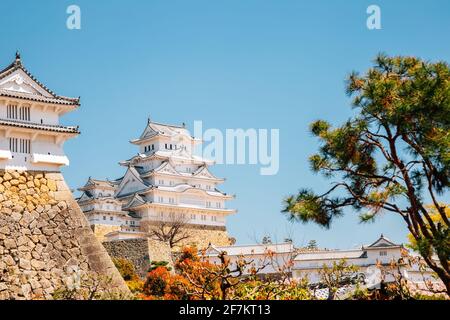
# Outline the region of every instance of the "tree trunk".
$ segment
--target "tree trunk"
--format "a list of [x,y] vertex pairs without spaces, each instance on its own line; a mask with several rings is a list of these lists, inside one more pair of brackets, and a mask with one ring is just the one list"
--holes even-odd
[[424,259],[427,264],[438,276],[442,281],[446,288],[447,294],[450,298],[450,275],[444,268],[440,267],[428,256],[423,256]]

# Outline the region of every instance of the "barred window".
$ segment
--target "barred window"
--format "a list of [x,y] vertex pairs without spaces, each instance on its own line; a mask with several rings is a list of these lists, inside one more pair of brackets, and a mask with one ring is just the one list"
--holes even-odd
[[12,119],[17,119],[17,112],[18,108],[17,105],[7,105],[7,118]]
[[31,117],[30,107],[26,106],[17,107],[19,106],[12,104],[8,105],[7,106],[7,118],[10,119],[17,119],[26,121],[30,121]]
[[19,110],[19,119],[21,120],[30,121],[30,107],[20,107]]
[[22,153],[29,154],[31,151],[31,140],[27,139],[15,138],[9,138],[9,150],[12,152]]
[[17,152],[18,148],[17,147],[18,139],[16,138],[9,138],[9,150],[12,152]]

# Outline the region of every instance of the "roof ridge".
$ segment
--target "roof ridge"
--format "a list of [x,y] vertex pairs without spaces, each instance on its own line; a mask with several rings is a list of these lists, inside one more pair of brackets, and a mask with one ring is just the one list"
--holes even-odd
[[184,126],[182,125],[177,125],[167,124],[159,122],[157,122],[150,120],[149,123],[150,124],[162,125],[163,126],[171,127],[183,129],[186,129],[185,124]]
[[21,70],[40,86],[43,89],[56,99],[60,99],[67,100],[73,102],[77,102],[78,105],[79,103],[80,97],[76,98],[67,97],[58,95],[44,84],[41,82],[30,72],[28,70],[22,63],[21,58],[19,52],[16,52],[16,56],[14,61],[9,65],[0,71],[0,79],[1,79],[11,74],[15,71],[19,69]]
[[76,126],[67,126],[55,125],[41,124],[29,122],[5,119],[0,119],[0,123],[7,126],[16,126],[33,129],[39,129],[47,131],[52,131],[61,132],[63,131],[71,133],[75,133],[79,134],[81,132],[77,129],[80,127]]
[[222,246],[218,246],[214,248],[217,248],[232,247],[232,248],[241,247],[261,246],[266,246],[273,245],[271,246],[282,245],[287,245],[285,244],[293,245],[292,243],[288,242],[283,242],[281,243],[260,244],[250,244],[240,245]]

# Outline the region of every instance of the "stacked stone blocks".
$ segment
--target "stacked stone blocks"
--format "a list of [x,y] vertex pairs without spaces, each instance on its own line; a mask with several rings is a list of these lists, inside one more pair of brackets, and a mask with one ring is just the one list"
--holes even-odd
[[126,285],[102,245],[97,240],[81,210],[72,195],[60,173],[36,172],[0,171],[0,299],[51,299],[55,291],[64,286],[67,279],[71,277],[73,273],[102,275],[111,277],[110,287],[123,293],[128,291]]

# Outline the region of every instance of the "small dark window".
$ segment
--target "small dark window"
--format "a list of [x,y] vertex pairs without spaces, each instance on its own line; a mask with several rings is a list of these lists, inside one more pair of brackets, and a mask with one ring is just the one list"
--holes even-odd
[[43,119],[40,119],[40,123],[43,124]]
[[165,145],[165,149],[168,149],[168,145],[166,143]]

